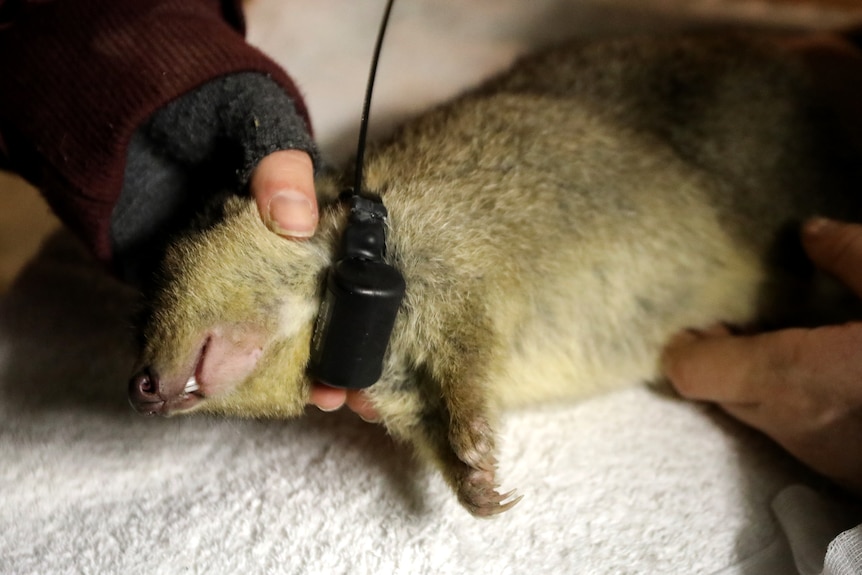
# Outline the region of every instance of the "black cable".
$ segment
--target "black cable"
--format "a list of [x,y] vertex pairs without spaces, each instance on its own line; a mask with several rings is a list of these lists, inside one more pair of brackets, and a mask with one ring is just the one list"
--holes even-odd
[[378,34],[372,60],[361,117],[357,152],[353,195],[359,195],[363,188],[363,165],[372,96],[376,73],[385,34],[394,0],[388,0]]

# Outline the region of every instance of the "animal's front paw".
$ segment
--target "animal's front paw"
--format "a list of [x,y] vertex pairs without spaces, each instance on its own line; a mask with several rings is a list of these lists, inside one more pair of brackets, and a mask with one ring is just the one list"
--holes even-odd
[[498,486],[495,480],[495,473],[493,469],[488,470],[465,467],[463,475],[457,483],[456,488],[459,500],[464,507],[473,515],[477,517],[490,517],[506,511],[519,502],[522,496],[516,496],[515,490],[502,494],[497,491]]
[[503,494],[497,492],[496,473],[497,460],[494,455],[496,448],[495,434],[487,418],[480,415],[475,415],[467,419],[452,418],[448,426],[449,447],[456,460],[454,467],[451,471],[454,484],[459,500],[470,513],[478,517],[489,517],[510,509],[520,500],[513,491]]

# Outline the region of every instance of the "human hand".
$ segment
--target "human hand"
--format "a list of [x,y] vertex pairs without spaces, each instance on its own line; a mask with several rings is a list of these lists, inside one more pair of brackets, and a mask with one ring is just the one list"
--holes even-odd
[[314,233],[318,222],[318,212],[315,192],[313,163],[308,153],[300,150],[281,150],[268,155],[259,162],[252,174],[250,181],[250,191],[256,202],[263,222],[274,232],[289,238],[299,239],[311,237]]
[[[702,332],[685,332],[670,341],[662,359],[663,371],[681,395],[689,399],[716,403],[730,415],[766,434],[806,465],[850,489],[862,494],[862,322],[807,329],[789,329],[756,335],[734,336],[721,326]],[[835,222],[818,218],[807,222],[803,230],[803,243],[815,265],[837,278],[862,298],[862,225]]]
[[379,421],[379,415],[362,390],[347,390],[328,386],[323,384],[315,383],[312,388],[309,402],[325,412],[336,411],[345,405],[367,422],[375,422]]
[[[285,150],[272,153],[260,161],[251,176],[250,191],[256,202],[262,219],[275,233],[290,239],[304,239],[313,235],[318,221],[318,212],[315,192],[312,160],[306,152],[298,150]],[[375,421],[378,416],[363,392],[333,388],[322,384],[313,384],[309,401],[324,411],[334,411],[346,405],[366,421]]]

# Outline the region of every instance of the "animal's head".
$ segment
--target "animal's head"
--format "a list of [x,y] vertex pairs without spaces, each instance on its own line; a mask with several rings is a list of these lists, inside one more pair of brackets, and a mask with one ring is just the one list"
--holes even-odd
[[252,200],[233,196],[224,203],[222,213],[209,225],[193,231],[169,244],[154,288],[147,299],[139,328],[142,348],[137,372],[129,384],[130,401],[139,412],[166,415],[191,409],[235,415],[289,417],[303,413],[310,386],[305,374],[320,282],[330,258],[325,239],[289,242],[266,229]]

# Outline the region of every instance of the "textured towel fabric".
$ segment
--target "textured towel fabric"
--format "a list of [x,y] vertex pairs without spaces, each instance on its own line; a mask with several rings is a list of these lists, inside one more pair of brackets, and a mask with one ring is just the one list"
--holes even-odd
[[862,524],[842,533],[829,545],[825,561],[823,575],[858,575],[862,570]]
[[[831,549],[829,553],[833,561],[848,563],[852,558],[847,555],[848,549],[847,544],[853,541],[852,536],[842,535],[841,544],[829,545],[840,534],[858,523],[862,517],[862,504],[855,504],[845,500],[832,498],[801,485],[792,485],[781,491],[773,501],[772,507],[783,532],[789,544],[796,567],[801,575],[817,575],[830,573],[830,568],[824,568],[824,559],[827,555],[827,548]],[[862,563],[855,563],[856,573],[862,568]]]
[[[417,465],[407,450],[348,413],[322,414],[312,410],[305,419],[292,422],[229,421],[205,418],[146,419],[129,412],[124,384],[133,356],[125,316],[133,300],[66,239],[52,242],[0,303],[0,573],[267,573],[524,574],[792,573],[794,556],[771,504],[786,485],[809,482],[810,477],[766,440],[714,411],[635,387],[579,403],[523,410],[506,415],[501,437],[501,487],[518,489],[525,497],[511,512],[486,522],[468,516],[436,474]],[[613,9],[620,2],[487,0],[412,0],[398,4],[380,71],[374,117],[378,130],[476,81],[529,47],[570,32],[653,27],[660,18],[629,7]],[[251,38],[288,68],[304,90],[324,149],[344,157],[355,143],[355,127],[378,10],[371,2],[300,0],[291,3],[294,22],[281,14],[281,0],[256,0],[249,9]],[[844,549],[843,535],[833,543],[825,566],[832,569],[832,549]],[[686,2],[702,9],[721,2]]]

